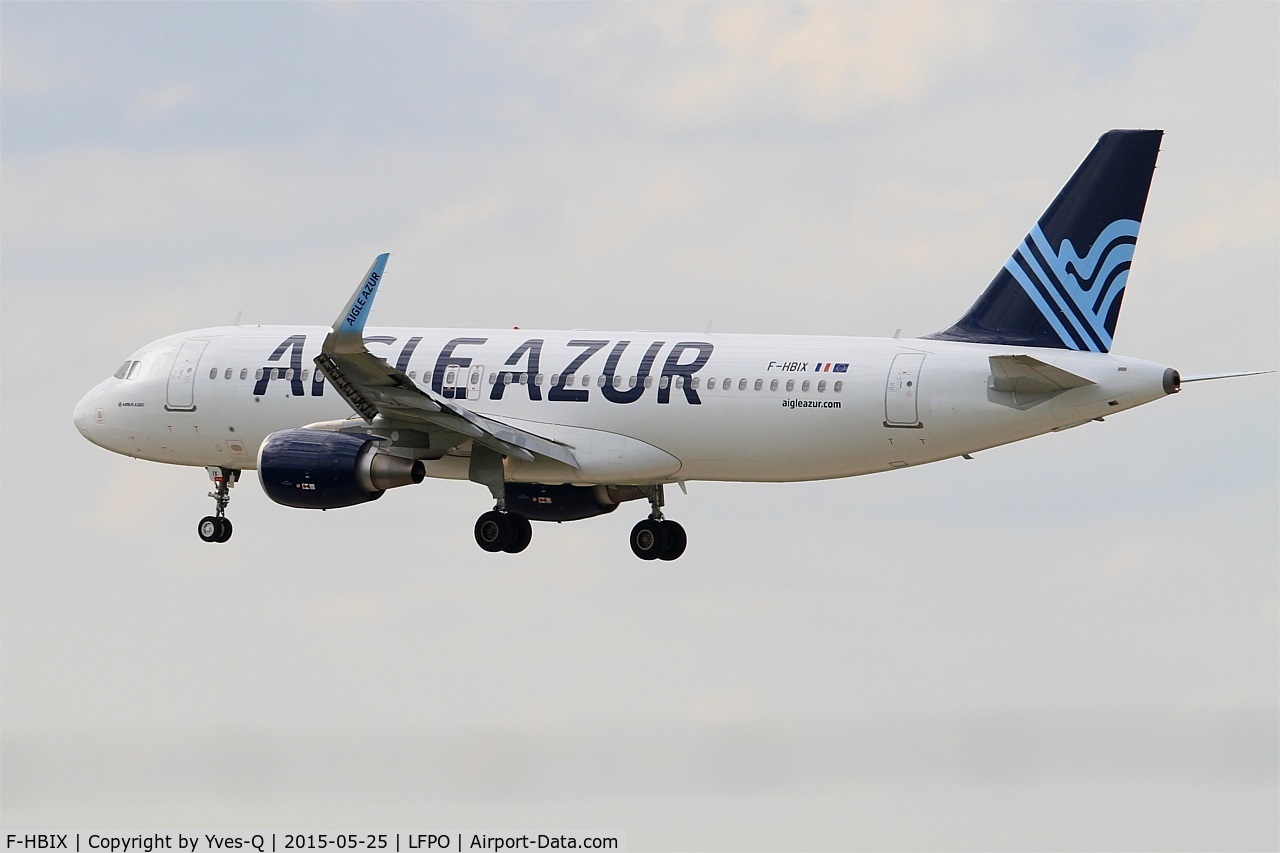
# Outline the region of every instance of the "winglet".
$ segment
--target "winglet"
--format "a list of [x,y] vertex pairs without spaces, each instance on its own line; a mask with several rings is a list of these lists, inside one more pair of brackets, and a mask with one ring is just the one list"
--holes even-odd
[[363,349],[363,332],[373,300],[383,276],[390,253],[383,253],[377,256],[342,312],[334,322],[330,339],[342,352],[347,348],[340,346],[349,342]]

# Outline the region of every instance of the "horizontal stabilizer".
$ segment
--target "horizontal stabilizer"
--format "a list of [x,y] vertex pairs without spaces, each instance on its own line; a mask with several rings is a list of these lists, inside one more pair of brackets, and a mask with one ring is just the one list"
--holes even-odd
[[992,390],[1027,395],[1046,395],[1096,383],[1090,380],[1026,355],[990,356],[991,377],[988,384]]

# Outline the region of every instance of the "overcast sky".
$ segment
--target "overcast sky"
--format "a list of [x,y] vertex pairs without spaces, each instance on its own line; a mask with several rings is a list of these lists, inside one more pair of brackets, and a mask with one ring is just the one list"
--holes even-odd
[[328,324],[378,251],[394,252],[371,325],[651,329],[912,336],[948,327],[972,302],[1102,132],[1117,126],[1166,129],[1114,350],[1195,373],[1280,366],[1280,5],[1261,4],[236,4],[10,3],[0,4],[2,196],[2,791],[6,831],[546,832],[623,834],[632,849],[1276,849],[1280,844],[1280,406],[1275,375],[1204,384],[1104,422],[958,460],[860,479],[789,485],[700,484],[667,497],[691,544],[678,563],[640,563],[626,545],[641,504],[589,522],[535,526],[534,544],[517,559],[480,552],[470,528],[490,498],[472,483],[432,482],[325,515],[272,505],[249,474],[233,493],[234,540],[206,546],[194,526],[212,508],[205,471],[123,459],[83,441],[70,422],[75,401],[144,343],[176,331],[232,322]]

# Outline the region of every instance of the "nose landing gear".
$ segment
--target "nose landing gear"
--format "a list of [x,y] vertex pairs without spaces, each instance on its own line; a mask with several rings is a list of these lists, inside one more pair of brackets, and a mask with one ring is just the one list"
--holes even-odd
[[229,491],[239,479],[241,471],[217,466],[208,466],[207,471],[214,484],[214,490],[208,495],[215,500],[215,515],[203,517],[198,525],[198,534],[203,541],[222,543],[230,539],[233,529],[231,521],[224,516],[229,500]]

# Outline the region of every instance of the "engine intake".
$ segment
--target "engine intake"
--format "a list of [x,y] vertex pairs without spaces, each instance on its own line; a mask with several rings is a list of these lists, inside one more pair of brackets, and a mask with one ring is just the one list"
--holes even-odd
[[373,436],[299,428],[278,431],[268,436],[259,450],[257,467],[260,482],[265,493],[275,502],[297,508],[329,509],[355,505],[377,499],[388,489],[419,483],[425,478],[423,462],[391,455],[378,449],[379,439]]

